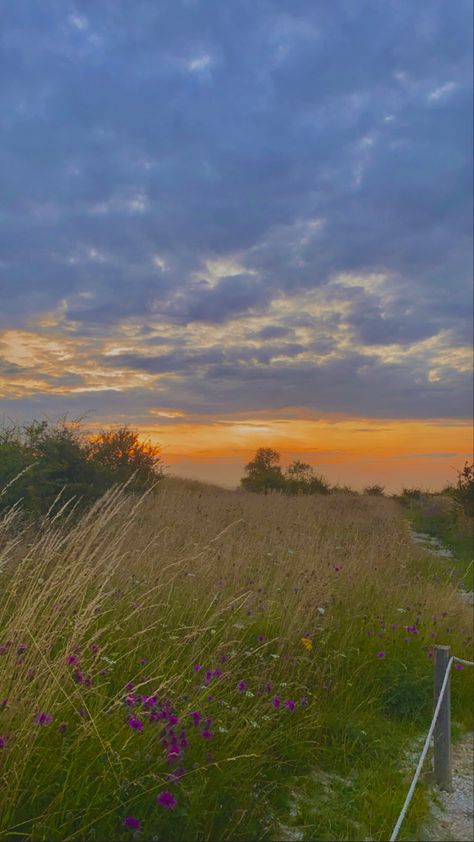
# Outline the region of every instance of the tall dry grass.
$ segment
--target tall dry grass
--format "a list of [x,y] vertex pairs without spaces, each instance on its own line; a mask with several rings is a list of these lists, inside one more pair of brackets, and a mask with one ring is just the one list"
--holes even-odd
[[[407,744],[425,724],[431,705],[431,653],[434,642],[451,643],[459,656],[469,655],[471,617],[442,566],[434,571],[411,541],[397,505],[385,499],[346,496],[288,498],[275,495],[262,497],[169,479],[140,501],[116,488],[80,519],[59,517],[39,527],[21,527],[21,517],[12,513],[5,518],[0,539],[0,678],[1,790],[0,839],[126,839],[141,832],[122,826],[126,816],[140,820],[146,839],[224,839],[281,838],[285,824],[294,822],[309,839],[384,838],[397,810],[404,783],[401,759]],[[467,716],[469,685],[464,674],[454,676],[454,708],[459,721]],[[178,802],[172,810],[155,801],[165,791]],[[189,715],[197,710],[208,727],[192,725]],[[171,759],[173,740],[188,743]],[[420,799],[413,812],[413,824],[423,806]],[[183,771],[178,782],[169,777],[177,768]],[[144,729],[130,727],[130,718],[140,721]],[[143,701],[156,695],[156,705]]]

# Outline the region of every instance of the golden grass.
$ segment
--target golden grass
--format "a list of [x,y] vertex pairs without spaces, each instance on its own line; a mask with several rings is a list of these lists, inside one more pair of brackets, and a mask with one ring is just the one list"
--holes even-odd
[[[0,758],[7,764],[0,782],[3,800],[0,838],[85,839],[95,826],[99,833],[117,833],[121,805],[140,803],[143,814],[148,792],[165,785],[167,766],[156,747],[153,770],[142,759],[130,761],[131,745],[139,739],[124,723],[124,685],[132,680],[135,692],[170,698],[181,716],[208,702],[209,687],[197,686],[192,664],[223,669],[218,692],[223,706],[213,717],[222,729],[215,742],[222,801],[229,798],[227,822],[221,823],[207,789],[215,779],[206,775],[213,762],[198,753],[183,785],[188,805],[183,823],[166,824],[170,817],[153,817],[159,834],[190,833],[186,838],[245,838],[251,830],[275,839],[279,819],[288,809],[288,801],[275,802],[272,792],[290,786],[300,762],[337,771],[353,760],[354,739],[366,740],[359,750],[378,768],[384,762],[392,777],[385,785],[389,822],[399,795],[389,762],[397,763],[395,747],[372,744],[363,727],[371,719],[397,713],[395,700],[387,715],[383,706],[393,682],[411,670],[416,687],[426,687],[431,668],[427,653],[433,642],[452,643],[458,655],[469,655],[470,612],[441,567],[439,574],[427,574],[422,551],[413,546],[398,507],[391,500],[340,495],[306,497],[258,496],[168,478],[141,501],[116,488],[79,520],[57,520],[41,528],[15,528],[7,515],[0,538],[0,642],[5,648],[1,658],[0,700],[9,699],[0,715],[0,733],[6,737]],[[256,691],[268,681],[282,697],[306,696],[311,704],[281,729],[268,703]],[[238,794],[228,795],[237,769],[262,789],[260,807],[254,803],[243,822]],[[84,677],[91,674],[93,686],[75,682],[65,660],[77,651]],[[33,719],[40,710],[55,717],[50,727],[35,726]],[[458,717],[466,716],[466,690],[459,685]],[[311,838],[326,838],[314,815],[309,823]],[[123,782],[133,775],[136,789],[124,797]],[[234,691],[239,679],[248,682],[249,694]],[[204,817],[197,807],[206,792],[209,805]],[[272,782],[274,762],[287,771]],[[57,723],[67,721],[67,737],[58,736]],[[412,623],[420,630],[412,637],[403,627]],[[330,747],[334,744],[340,756],[332,759]],[[90,651],[91,643],[101,647],[97,655]],[[312,649],[300,641],[302,637],[312,640]],[[379,649],[386,653],[382,662],[376,658]],[[369,823],[365,832],[379,832]]]

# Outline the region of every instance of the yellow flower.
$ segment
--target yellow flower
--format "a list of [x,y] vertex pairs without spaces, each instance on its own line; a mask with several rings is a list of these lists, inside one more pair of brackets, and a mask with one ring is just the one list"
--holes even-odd
[[300,639],[303,645],[306,649],[307,651],[311,651],[313,647],[313,643],[311,639],[304,637]]

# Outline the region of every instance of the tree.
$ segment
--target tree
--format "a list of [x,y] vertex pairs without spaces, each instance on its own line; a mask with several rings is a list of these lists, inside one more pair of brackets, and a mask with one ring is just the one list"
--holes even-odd
[[280,457],[279,453],[271,448],[259,448],[256,453],[254,459],[249,462],[244,469],[247,475],[241,481],[242,487],[246,490],[267,494],[271,490],[282,490],[285,485],[285,479],[279,464]]
[[466,515],[470,516],[474,516],[474,463],[470,463],[466,461],[462,470],[457,472],[458,476],[457,486],[453,495],[458,503],[462,506]]
[[329,493],[329,485],[322,476],[315,474],[314,469],[307,463],[295,459],[288,467],[286,473],[286,486],[285,490],[290,494],[309,494],[320,493],[324,494]]
[[91,438],[87,450],[88,460],[106,476],[109,483],[132,481],[133,488],[142,487],[158,480],[163,474],[163,467],[160,456],[160,448],[148,442],[140,442],[137,432],[130,430],[126,425],[114,431],[103,431],[97,436]]

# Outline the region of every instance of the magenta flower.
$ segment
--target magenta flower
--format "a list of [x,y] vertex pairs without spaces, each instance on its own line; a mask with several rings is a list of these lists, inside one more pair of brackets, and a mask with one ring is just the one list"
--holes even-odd
[[300,705],[301,707],[305,707],[308,706],[309,702],[308,698],[304,696],[302,696],[300,700]]
[[130,693],[125,697],[124,701],[127,706],[132,706],[136,703],[137,699],[135,695]]
[[133,682],[130,682],[125,685],[125,690],[129,691],[127,692],[132,692],[135,686]]
[[213,733],[208,729],[206,729],[201,732],[201,735],[205,740],[209,741],[213,739]]
[[199,725],[202,719],[202,715],[198,710],[191,712],[189,715],[192,720],[194,725],[197,726]]
[[406,626],[406,631],[410,633],[415,635],[418,634],[418,628],[415,626],[417,625]]
[[261,634],[257,636],[257,641],[260,642],[264,642],[265,640],[265,636],[262,634]]
[[83,682],[84,680],[84,676],[80,671],[79,669],[76,669],[73,674],[73,678],[75,682],[79,684]]
[[168,721],[170,725],[175,725],[179,724],[180,720],[180,718],[174,714],[170,713],[168,715]]
[[51,724],[53,720],[53,716],[44,712],[40,712],[37,716],[35,720],[35,723],[41,725],[49,725]]
[[277,709],[280,708],[281,704],[281,700],[279,696],[278,697],[277,695],[273,697],[271,701],[272,706]]
[[198,672],[203,669],[202,665],[197,663],[198,664],[194,664],[192,668],[194,670],[192,671]]
[[213,677],[216,679],[220,678],[222,676],[222,672],[218,669],[214,669],[216,670],[213,670]]
[[285,701],[284,705],[290,712],[294,712],[296,705],[296,704],[293,700],[289,699]]
[[464,668],[463,664],[456,662],[454,666],[456,668],[454,669],[463,670]]
[[143,731],[144,726],[142,721],[138,718],[134,717],[129,717],[127,721],[128,726],[133,730],[139,731]]
[[181,767],[178,767],[178,768],[167,775],[167,780],[171,783],[175,783],[180,780],[180,778],[184,776],[185,774],[185,768]]
[[91,653],[95,654],[98,653],[99,649],[99,648],[98,644],[94,643],[92,643],[89,648],[90,648]]
[[247,690],[248,686],[247,682],[244,680],[242,680],[238,682],[237,688],[239,692],[244,692]]
[[144,658],[142,658],[139,660],[139,664],[142,665],[142,666],[147,664],[148,663],[148,659]]
[[93,686],[93,678],[90,676],[88,676],[85,681],[85,686],[89,688]]
[[5,747],[6,743],[6,739],[4,736],[0,736],[0,749]]
[[17,648],[17,653],[20,655],[27,651],[27,645],[23,643],[20,643]]
[[67,664],[70,665],[77,665],[78,663],[78,659],[76,655],[69,655],[67,659]]
[[376,655],[377,658],[381,659],[385,658],[385,652],[383,651],[378,651]]
[[139,831],[143,829],[140,822],[137,818],[133,817],[125,817],[123,820],[123,826],[129,829]]
[[170,791],[164,791],[157,796],[157,803],[166,809],[173,809],[177,806],[177,801]]

